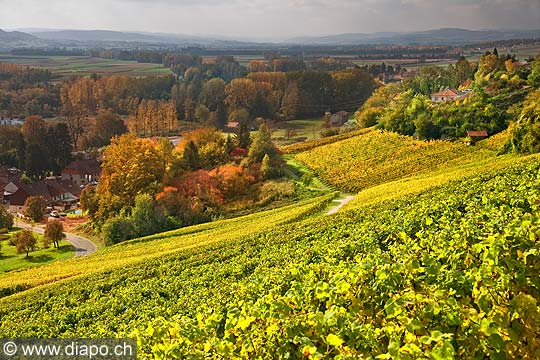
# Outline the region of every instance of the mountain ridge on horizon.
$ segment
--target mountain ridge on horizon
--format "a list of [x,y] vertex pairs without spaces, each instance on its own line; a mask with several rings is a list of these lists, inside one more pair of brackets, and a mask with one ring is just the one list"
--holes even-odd
[[[198,45],[207,46],[229,44],[279,44],[312,46],[351,45],[456,45],[454,46],[492,41],[540,38],[540,30],[513,30],[509,29],[483,30],[473,30],[461,28],[445,28],[408,32],[345,33],[332,35],[295,37],[280,41],[267,41],[222,35],[190,35],[184,34],[125,31],[120,31],[101,29],[59,29],[27,28],[8,32],[0,30],[0,41],[17,43],[22,42],[41,44],[48,41],[50,45],[61,45],[66,42],[74,42],[82,45],[90,43],[114,43],[118,42],[150,44],[177,45]],[[30,30],[25,32],[20,30]]]

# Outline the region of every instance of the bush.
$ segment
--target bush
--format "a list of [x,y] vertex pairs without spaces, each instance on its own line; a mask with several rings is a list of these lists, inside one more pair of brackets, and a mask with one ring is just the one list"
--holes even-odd
[[309,186],[313,180],[314,177],[312,173],[310,172],[305,172],[300,179],[302,183],[306,186]]
[[116,244],[133,238],[135,233],[134,227],[132,222],[128,218],[122,217],[116,217],[110,219],[105,223],[103,227],[102,234],[105,240],[107,245]]
[[334,136],[339,134],[339,129],[337,128],[322,128],[320,132],[321,137],[327,137]]
[[265,205],[270,203],[270,202],[292,197],[295,195],[295,191],[294,184],[289,181],[268,181],[262,185],[259,195],[259,205]]

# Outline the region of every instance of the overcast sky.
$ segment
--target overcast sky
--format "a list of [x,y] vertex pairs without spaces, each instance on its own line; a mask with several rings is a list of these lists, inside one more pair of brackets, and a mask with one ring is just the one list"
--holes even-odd
[[422,30],[445,27],[459,27],[472,29],[493,28],[531,29],[540,27],[540,0],[299,0],[85,0],[0,0],[0,29],[31,28],[107,29],[125,31],[167,32],[189,34],[215,34],[246,38],[284,39],[301,35],[322,35],[353,32],[403,31]]

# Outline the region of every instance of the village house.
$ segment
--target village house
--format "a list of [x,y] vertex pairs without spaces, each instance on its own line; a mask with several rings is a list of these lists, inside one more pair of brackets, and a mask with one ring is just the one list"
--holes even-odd
[[228,122],[225,127],[226,127],[226,130],[231,131],[236,131],[239,127],[239,122]]
[[331,126],[336,127],[340,127],[347,123],[349,119],[349,113],[346,111],[340,111],[331,115],[328,111],[325,116],[328,120]]
[[45,198],[49,206],[54,207],[58,207],[63,210],[66,210],[76,206],[82,189],[69,180],[63,180],[59,177],[50,177],[45,180],[39,181],[28,184],[21,180],[17,180],[11,181],[4,186],[4,199],[12,212],[21,212],[27,199],[30,197],[41,196]]
[[469,91],[461,91],[454,89],[446,89],[436,93],[431,94],[431,101],[435,103],[439,102],[450,101],[454,101],[467,95],[471,92]]
[[70,180],[78,186],[84,186],[97,181],[101,173],[101,168],[100,164],[97,159],[93,158],[88,159],[78,160],[72,162],[62,171],[61,176],[61,180]]

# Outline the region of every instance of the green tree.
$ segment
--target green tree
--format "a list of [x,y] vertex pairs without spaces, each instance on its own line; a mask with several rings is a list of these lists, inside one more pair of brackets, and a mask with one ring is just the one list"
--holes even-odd
[[51,242],[53,243],[55,248],[59,248],[59,243],[62,239],[64,236],[64,232],[63,226],[61,222],[55,219],[53,220],[49,220],[46,225],[45,229],[44,238],[45,239],[50,243]]
[[71,135],[70,137],[68,126],[64,123],[59,123],[49,127],[47,130],[47,136],[46,141],[48,145],[48,161],[50,164],[51,169],[54,173],[58,174],[71,162],[73,149]]
[[182,157],[183,163],[185,168],[189,170],[194,170],[199,169],[201,165],[201,161],[199,155],[197,147],[193,141],[189,141],[185,147],[183,153]]
[[35,250],[37,243],[37,239],[30,230],[22,230],[15,234],[15,245],[18,253],[26,253],[26,257],[28,257],[30,252]]
[[297,117],[300,111],[300,92],[298,86],[296,82],[291,82],[287,87],[284,95],[282,103],[281,112],[285,118],[289,120],[293,119]]
[[536,88],[540,88],[540,58],[538,58],[533,62],[532,67],[532,69],[530,74],[528,77],[528,81],[530,85]]
[[164,217],[156,209],[154,199],[149,194],[141,194],[136,197],[135,202],[130,219],[133,226],[135,236],[140,237],[145,236],[159,232],[165,229],[166,221]]
[[248,155],[248,159],[252,162],[261,162],[266,154],[271,158],[269,159],[274,159],[278,155],[278,151],[272,141],[270,132],[266,125],[262,124],[259,128],[259,130],[254,134],[252,143],[249,149]]
[[47,202],[46,198],[42,196],[32,196],[27,198],[24,205],[25,207],[24,215],[32,221],[35,222],[40,222],[43,218],[46,212]]
[[121,117],[110,109],[100,109],[97,114],[95,120],[95,124],[88,138],[88,145],[95,147],[100,147],[109,145],[112,138],[116,136],[119,136],[127,132],[127,129],[124,122]]
[[456,87],[464,83],[467,79],[472,79],[474,74],[474,70],[470,62],[463,56],[461,56],[456,65],[454,70],[455,74],[455,82],[454,84]]
[[242,124],[242,122],[238,128],[238,132],[236,138],[236,142],[238,147],[245,149],[249,149],[251,142],[251,135],[249,130],[247,124]]
[[2,206],[0,206],[0,229],[11,229],[13,226],[13,216]]
[[95,186],[86,186],[81,193],[80,200],[81,208],[88,213],[90,219],[95,220],[97,214],[99,210],[99,198],[96,190],[97,190]]
[[267,180],[279,177],[281,174],[280,168],[277,165],[275,160],[272,160],[268,154],[265,154],[262,160],[261,167],[261,174],[263,178],[263,179]]
[[211,111],[217,111],[218,107],[222,105],[225,98],[225,83],[222,79],[218,78],[212,78],[203,85],[200,97],[201,102]]
[[537,90],[528,96],[517,122],[511,125],[510,130],[512,137],[506,145],[506,150],[508,151],[520,153],[535,153],[540,152],[540,90]]
[[113,217],[115,218],[108,219],[103,226],[102,235],[108,245],[120,243],[120,242],[131,239],[133,238],[135,233],[132,222],[128,218],[124,217]]
[[210,110],[203,104],[199,104],[196,108],[195,113],[195,117],[196,121],[202,124],[204,124],[208,122],[210,117]]

